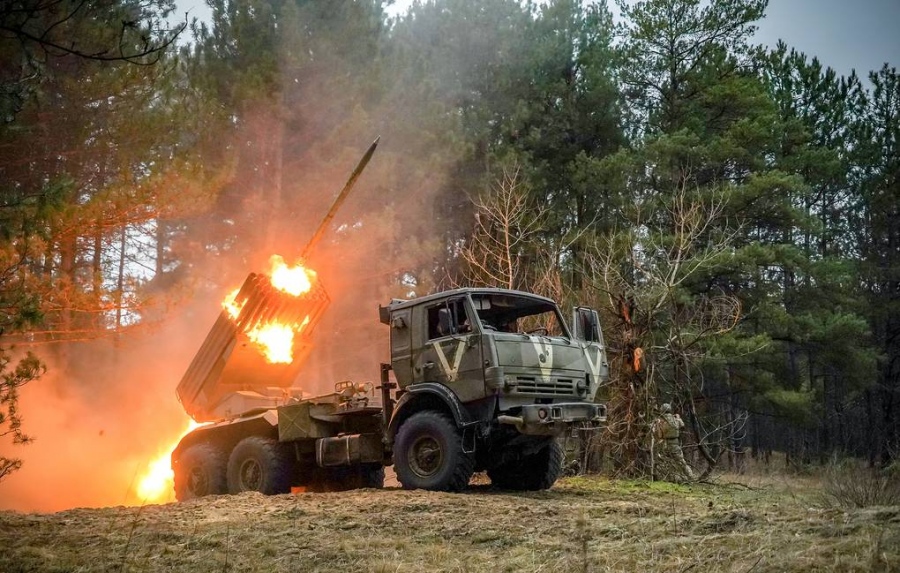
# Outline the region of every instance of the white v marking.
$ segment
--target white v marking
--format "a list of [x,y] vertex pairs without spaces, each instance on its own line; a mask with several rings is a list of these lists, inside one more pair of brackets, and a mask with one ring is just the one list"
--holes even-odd
[[442,347],[437,341],[432,343],[442,368],[448,376],[450,382],[454,382],[457,378],[460,365],[465,349],[466,339],[458,339],[452,367],[451,367]]

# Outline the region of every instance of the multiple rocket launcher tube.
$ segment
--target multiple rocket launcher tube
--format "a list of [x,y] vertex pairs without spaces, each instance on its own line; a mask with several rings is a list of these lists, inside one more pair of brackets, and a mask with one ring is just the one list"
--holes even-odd
[[[255,396],[272,408],[275,400],[291,394],[290,389],[311,349],[311,335],[330,301],[326,292],[314,275],[310,277],[310,289],[296,296],[274,288],[266,274],[250,273],[234,299],[234,307],[240,309],[236,317],[223,309],[178,385],[176,393],[185,410],[195,421],[203,423],[245,413],[233,410],[234,396],[252,398],[247,402],[236,402],[253,404]],[[257,327],[274,322],[287,325],[294,329],[292,362],[283,364],[273,364],[266,361],[259,348],[246,335]],[[377,138],[367,150],[302,252],[301,261],[305,261],[322,238],[334,216],[373,154],[380,138]]]

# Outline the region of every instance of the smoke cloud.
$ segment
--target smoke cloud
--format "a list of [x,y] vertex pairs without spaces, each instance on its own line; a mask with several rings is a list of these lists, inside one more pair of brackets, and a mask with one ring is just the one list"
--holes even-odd
[[24,511],[55,511],[75,507],[91,507],[142,504],[136,493],[138,480],[153,459],[166,453],[190,421],[175,397],[174,388],[191,358],[191,348],[198,348],[203,333],[195,326],[213,319],[219,309],[198,307],[196,311],[186,309],[152,330],[128,336],[117,342],[105,340],[79,344],[68,349],[68,363],[78,376],[60,369],[58,361],[41,354],[48,366],[47,374],[23,387],[20,394],[20,409],[24,417],[23,427],[36,441],[26,446],[1,445],[4,455],[19,457],[24,461],[22,468],[0,483],[0,508]]

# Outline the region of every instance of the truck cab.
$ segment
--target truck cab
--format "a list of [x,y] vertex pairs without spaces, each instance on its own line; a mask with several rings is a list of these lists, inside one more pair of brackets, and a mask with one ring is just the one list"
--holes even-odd
[[[460,489],[474,470],[486,469],[494,482],[504,487],[523,485],[525,490],[549,487],[559,474],[562,455],[555,438],[573,427],[598,427],[606,419],[606,405],[595,403],[596,392],[608,378],[608,364],[596,312],[585,308],[574,309],[575,332],[570,330],[554,300],[515,290],[463,288],[407,301],[396,300],[381,309],[381,321],[390,327],[391,366],[398,384],[397,401],[391,413],[387,436],[393,447],[394,461],[401,484],[432,489]],[[443,475],[427,458],[457,458],[463,467],[458,475]],[[432,436],[424,440],[409,435],[422,417],[430,419],[424,430]],[[519,480],[525,466],[535,466],[539,469],[526,471],[533,479]],[[459,452],[442,451],[458,441]],[[435,486],[434,479],[447,481]]]

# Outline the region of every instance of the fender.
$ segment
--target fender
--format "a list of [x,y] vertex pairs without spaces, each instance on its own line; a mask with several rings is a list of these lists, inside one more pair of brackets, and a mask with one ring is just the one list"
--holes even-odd
[[401,423],[414,413],[420,410],[418,406],[424,402],[432,409],[438,408],[445,409],[451,414],[456,425],[461,429],[476,424],[481,420],[472,416],[466,406],[462,403],[454,392],[441,383],[426,382],[408,386],[395,405],[388,429],[388,436],[393,439]]
[[278,412],[274,408],[246,416],[229,419],[197,427],[184,436],[172,453],[172,459],[177,459],[182,450],[198,442],[206,442],[215,443],[226,450],[226,455],[234,445],[244,437],[252,435],[269,436],[277,438],[278,426]]

